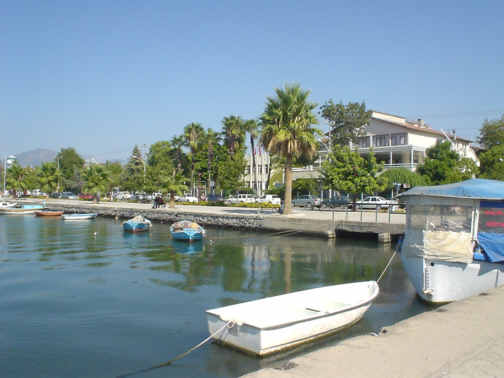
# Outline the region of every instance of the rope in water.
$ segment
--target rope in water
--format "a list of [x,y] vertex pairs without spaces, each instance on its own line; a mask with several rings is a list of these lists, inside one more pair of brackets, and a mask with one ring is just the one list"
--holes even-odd
[[174,362],[181,359],[200,347],[209,341],[226,328],[230,329],[235,325],[235,321],[229,321],[219,329],[212,334],[196,345],[189,349],[185,352],[178,355],[164,363],[147,368],[133,372],[117,376],[117,378],[122,378],[150,371],[163,367],[170,365]]
[[399,250],[400,250],[402,242],[402,238],[400,238],[392,255],[384,269],[381,273],[376,281],[378,284],[379,282],[389,267],[393,259]]

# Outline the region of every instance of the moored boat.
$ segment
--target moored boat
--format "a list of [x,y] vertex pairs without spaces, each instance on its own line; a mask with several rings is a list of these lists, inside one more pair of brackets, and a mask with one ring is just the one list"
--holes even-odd
[[58,217],[62,215],[63,215],[63,211],[57,211],[45,210],[41,210],[39,211],[35,211],[35,215],[37,216],[44,217]]
[[504,284],[504,182],[495,180],[473,179],[453,184],[427,187],[416,187],[400,195],[407,203],[407,225],[400,255],[406,271],[419,296],[426,301],[438,303],[460,300],[486,291]]
[[16,203],[15,202],[11,202],[3,201],[1,202],[0,203],[0,209],[5,208],[11,208],[16,206]]
[[64,214],[63,217],[64,220],[88,220],[96,218],[97,214],[95,213],[77,213],[73,214]]
[[187,241],[200,240],[204,237],[205,233],[205,229],[196,223],[191,221],[184,220],[175,223],[170,226],[170,232],[174,240],[183,240]]
[[251,354],[262,356],[285,350],[332,334],[356,323],[361,319],[379,293],[378,283],[374,281],[367,281],[323,287],[296,292],[214,309],[206,311],[209,331],[216,341]]
[[151,221],[141,215],[138,215],[124,222],[123,223],[123,227],[124,231],[131,232],[143,232],[148,231],[151,229],[152,225]]
[[0,207],[0,214],[19,215],[32,214],[39,210],[45,208],[41,205],[21,205],[17,204],[14,206],[10,206]]

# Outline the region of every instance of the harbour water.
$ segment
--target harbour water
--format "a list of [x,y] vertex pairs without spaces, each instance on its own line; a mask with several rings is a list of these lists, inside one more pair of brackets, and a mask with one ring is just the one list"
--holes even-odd
[[[46,219],[29,216],[0,216],[0,364],[3,377],[113,377],[157,365],[190,348],[208,336],[205,309],[326,285],[375,279],[383,269],[392,253],[391,247],[377,244],[375,240],[344,239],[330,240],[300,236],[208,229],[206,241],[190,244],[171,241],[167,224],[155,223],[151,232],[146,234],[124,234],[120,222],[102,218],[91,221],[70,222],[59,219]],[[380,283],[381,293],[362,321],[353,327],[321,342],[305,346],[288,353],[260,360],[214,344],[208,344],[170,366],[135,375],[139,377],[234,377],[267,366],[281,367],[294,355],[335,343],[343,338],[376,331],[400,320],[431,309],[417,298],[397,257]]]

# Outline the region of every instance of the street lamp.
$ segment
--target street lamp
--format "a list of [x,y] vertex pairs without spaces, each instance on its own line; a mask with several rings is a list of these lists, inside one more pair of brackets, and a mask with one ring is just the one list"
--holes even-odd
[[3,187],[3,191],[2,195],[5,195],[6,187],[6,176],[7,170],[12,164],[16,160],[16,156],[14,155],[8,155],[4,160],[4,174]]

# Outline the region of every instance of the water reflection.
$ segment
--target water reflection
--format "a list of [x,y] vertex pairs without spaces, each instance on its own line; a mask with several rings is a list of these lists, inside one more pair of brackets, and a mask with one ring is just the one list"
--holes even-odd
[[175,252],[183,254],[192,254],[199,253],[203,251],[203,242],[202,240],[191,242],[192,243],[187,242],[174,240],[172,239],[170,244]]

